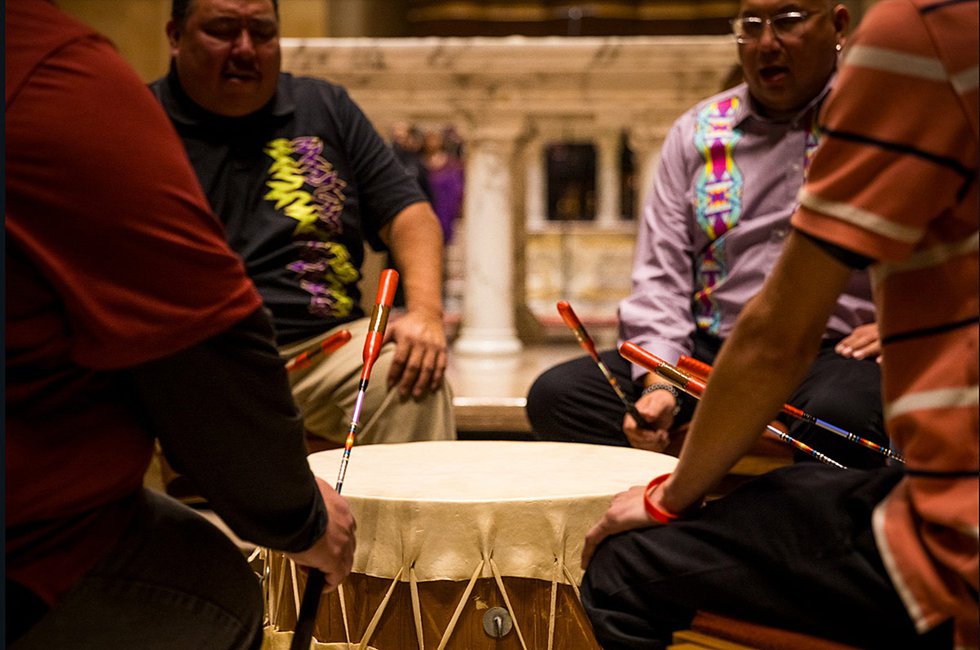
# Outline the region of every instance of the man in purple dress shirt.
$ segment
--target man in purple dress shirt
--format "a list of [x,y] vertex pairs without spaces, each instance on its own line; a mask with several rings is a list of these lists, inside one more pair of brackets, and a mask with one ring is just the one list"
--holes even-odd
[[[744,0],[736,31],[745,82],[699,103],[677,119],[664,143],[652,192],[648,196],[639,226],[630,296],[619,305],[620,341],[632,341],[672,364],[683,354],[711,363],[731,330],[742,307],[758,292],[783,247],[798,192],[819,139],[818,111],[831,86],[849,22],[848,9],[827,0],[810,0],[790,5],[783,0]],[[538,439],[623,445],[662,452],[670,442],[670,431],[689,418],[694,402],[643,369],[625,362],[614,349],[601,356],[649,423],[641,427],[626,411],[591,358],[584,357],[551,368],[536,380],[528,395],[527,413]],[[859,271],[852,279],[827,325],[822,352],[789,403],[862,437],[885,444],[879,390],[878,341],[868,275]],[[880,465],[880,457],[839,437],[798,421],[787,421],[791,434],[851,468]]]

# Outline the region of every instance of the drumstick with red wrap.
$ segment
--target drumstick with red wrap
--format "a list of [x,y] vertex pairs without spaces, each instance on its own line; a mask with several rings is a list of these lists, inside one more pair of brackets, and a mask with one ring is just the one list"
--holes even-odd
[[326,355],[335,351],[348,342],[351,338],[351,334],[349,330],[344,329],[334,333],[319,343],[305,350],[288,361],[285,365],[287,372],[304,368],[309,366],[313,358],[320,354]]
[[[379,356],[390,311],[396,292],[398,280],[398,272],[392,269],[385,269],[381,275],[377,296],[363,350],[363,364],[355,404],[350,423],[335,489],[338,494],[341,492],[352,447],[360,420],[360,416],[372,368]],[[310,568],[290,650],[308,650],[312,637],[312,633],[321,593],[325,584],[325,576],[322,571]]]
[[638,410],[635,405],[625,394],[614,377],[599,356],[593,340],[586,330],[569,303],[565,301],[558,301],[557,309],[566,325],[572,330],[581,346],[595,362],[616,394],[639,426],[643,428],[652,429],[657,428],[646,420]]
[[[657,374],[678,388],[699,400],[706,386],[704,381],[681,370],[631,342],[626,342],[620,348],[620,353],[624,358]],[[782,441],[827,464],[840,468],[845,469],[843,465],[770,424],[765,428]]]
[[[798,420],[814,425],[874,451],[890,459],[905,463],[903,455],[827,422],[815,416],[789,404],[783,404],[782,412]],[[677,367],[698,376],[706,381],[712,369],[710,365],[686,355],[681,355],[678,360]]]

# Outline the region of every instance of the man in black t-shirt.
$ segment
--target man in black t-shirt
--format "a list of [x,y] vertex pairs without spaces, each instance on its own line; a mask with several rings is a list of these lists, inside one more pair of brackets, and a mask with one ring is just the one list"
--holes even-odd
[[215,212],[222,218],[231,247],[240,254],[273,319],[282,356],[291,357],[344,327],[356,338],[335,354],[289,376],[308,431],[338,443],[343,441],[357,392],[363,337],[367,331],[358,288],[366,241],[376,250],[388,250],[400,272],[406,310],[388,323],[386,344],[375,367],[375,380],[368,386],[358,443],[455,438],[450,389],[443,380],[447,343],[442,321],[441,284],[442,237],[438,220],[416,181],[407,176],[392,152],[344,89],[329,82],[280,73],[278,6],[273,0],[175,0],[167,30],[173,58],[170,73],[150,86],[175,125]]

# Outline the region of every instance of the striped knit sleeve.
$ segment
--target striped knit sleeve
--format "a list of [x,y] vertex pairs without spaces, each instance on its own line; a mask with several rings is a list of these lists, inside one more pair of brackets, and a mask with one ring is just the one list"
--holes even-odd
[[978,525],[977,521],[978,395],[978,225],[980,221],[978,190],[978,0],[882,0],[871,8],[846,52],[838,82],[821,118],[827,132],[811,166],[793,222],[798,229],[877,260],[872,272],[884,360],[882,390],[886,426],[893,444],[906,454],[905,478],[874,511],[873,528],[881,559],[920,633],[953,619],[956,648],[977,648]]
[[[968,192],[977,190],[977,93],[976,36],[971,44],[945,39],[942,26],[924,19],[928,3],[913,0],[882,0],[866,15],[860,29],[846,49],[837,85],[820,118],[825,135],[800,194],[800,207],[792,223],[805,232],[880,261],[900,261],[921,245],[928,226],[940,214],[952,212]],[[976,14],[976,0],[936,0],[953,21],[968,19],[956,15],[957,5]]]

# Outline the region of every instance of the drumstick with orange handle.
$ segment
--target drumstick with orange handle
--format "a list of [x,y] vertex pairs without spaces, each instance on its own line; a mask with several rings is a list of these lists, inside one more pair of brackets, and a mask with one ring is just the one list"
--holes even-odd
[[385,269],[381,275],[377,296],[363,350],[363,365],[355,404],[347,437],[335,490],[340,493],[345,476],[350,453],[354,440],[372,368],[380,353],[390,311],[396,292],[398,280],[398,272],[392,269]]
[[[783,404],[782,412],[798,420],[814,425],[874,451],[890,459],[905,463],[903,455],[867,439],[847,431],[789,404]],[[706,380],[712,369],[710,365],[686,355],[681,355],[676,367],[694,374]]]
[[625,394],[614,377],[599,356],[593,340],[567,301],[558,301],[557,309],[566,325],[572,330],[581,346],[595,362],[620,400],[637,423],[642,428],[652,429],[657,428],[644,418],[635,405]]
[[706,381],[712,369],[710,365],[692,357],[685,355],[681,355],[678,360],[677,365],[678,368],[701,379]]
[[[678,388],[700,400],[706,385],[704,381],[681,370],[631,342],[626,342],[620,348],[620,353],[624,358],[657,374]],[[843,465],[768,423],[765,428],[782,441],[827,464],[840,468],[845,469]]]
[[[377,296],[363,350],[363,364],[354,408],[345,444],[335,491],[339,494],[342,488],[351,451],[354,441],[372,368],[379,356],[390,311],[396,292],[398,280],[398,272],[392,269],[386,269],[381,274]],[[322,590],[325,584],[325,576],[321,570],[310,568],[295,628],[290,650],[309,650],[313,628]]]
[[349,330],[344,329],[334,333],[319,343],[305,350],[288,361],[285,365],[287,372],[304,368],[309,366],[313,358],[320,354],[329,354],[335,351],[347,343],[351,338],[351,334]]

